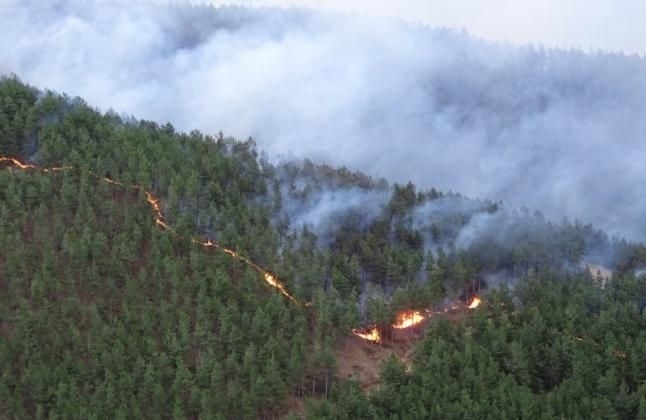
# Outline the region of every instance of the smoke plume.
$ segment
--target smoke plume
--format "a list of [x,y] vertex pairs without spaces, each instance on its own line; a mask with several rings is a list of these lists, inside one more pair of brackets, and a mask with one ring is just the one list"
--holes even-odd
[[[0,73],[15,73],[29,83],[82,97],[95,106],[162,122],[168,121],[181,130],[221,131],[242,138],[252,136],[274,157],[289,155],[342,164],[397,181],[411,180],[424,188],[432,186],[542,211],[548,217],[558,220],[565,217],[580,219],[632,239],[646,240],[646,226],[643,222],[646,198],[640,186],[646,176],[646,117],[646,60],[637,56],[502,45],[481,41],[462,32],[365,17],[299,10],[223,8],[133,2],[4,0],[0,17]],[[320,197],[327,209],[344,197]]]

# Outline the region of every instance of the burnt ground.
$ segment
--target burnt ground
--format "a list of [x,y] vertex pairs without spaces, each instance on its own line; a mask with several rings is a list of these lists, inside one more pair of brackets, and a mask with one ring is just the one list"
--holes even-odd
[[418,342],[415,337],[405,340],[386,340],[382,343],[376,343],[368,341],[356,336],[350,335],[339,347],[337,354],[337,377],[340,379],[352,379],[357,381],[362,384],[363,389],[369,392],[374,389],[379,385],[379,372],[382,364],[389,358],[394,355],[407,366],[410,366],[415,342]]

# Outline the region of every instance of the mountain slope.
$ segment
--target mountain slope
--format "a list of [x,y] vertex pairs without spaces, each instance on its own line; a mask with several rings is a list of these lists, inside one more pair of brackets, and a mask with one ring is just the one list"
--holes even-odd
[[[640,368],[643,352],[640,336],[644,277],[634,277],[646,260],[643,244],[630,244],[579,222],[554,224],[538,213],[511,210],[497,202],[473,200],[457,194],[388,183],[347,169],[307,161],[270,164],[251,141],[176,132],[172,126],[102,114],[78,99],[36,90],[14,78],[0,79],[0,150],[5,153],[0,178],[0,415],[23,417],[78,416],[193,417],[253,418],[283,415],[289,397],[332,398],[333,405],[310,405],[311,416],[334,414],[347,402],[337,396],[345,392],[370,413],[413,413],[389,393],[365,399],[346,378],[336,378],[336,350],[357,326],[377,327],[389,340],[400,310],[424,311],[469,299],[475,292],[493,302],[471,320],[464,312],[470,334],[506,332],[482,320],[519,317],[508,334],[521,334],[532,303],[515,304],[498,313],[496,287],[520,287],[529,279],[538,284],[535,292],[560,319],[551,319],[549,338],[573,332],[567,317],[601,316],[601,311],[585,309],[588,295],[601,294],[607,313],[623,310],[631,323],[620,336],[621,349],[635,342],[635,354],[626,359]],[[604,292],[580,263],[584,258],[608,258],[616,270]],[[637,413],[641,375],[623,372],[630,400],[624,413]],[[549,306],[555,281],[574,305],[564,314]],[[572,378],[568,351],[553,356],[562,363],[551,380],[555,386]],[[459,325],[429,329],[426,344],[447,335],[468,339]],[[390,363],[381,377],[386,387],[410,379]],[[276,274],[294,301],[268,285],[260,266]],[[410,378],[422,377],[429,366],[416,359]],[[450,394],[438,393],[441,411],[451,408]],[[538,370],[518,380],[534,381],[543,374]],[[613,337],[595,337],[596,342],[614,346]],[[444,383],[449,390],[459,384],[453,376]],[[572,413],[567,403],[554,412]],[[603,365],[597,373],[608,374]]]

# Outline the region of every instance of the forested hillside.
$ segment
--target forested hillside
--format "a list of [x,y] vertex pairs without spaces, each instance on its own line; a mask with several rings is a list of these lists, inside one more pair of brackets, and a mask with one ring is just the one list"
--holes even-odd
[[394,358],[383,366],[381,374],[383,382],[379,390],[366,398],[358,384],[351,381],[339,384],[332,390],[332,403],[318,404],[310,413],[311,418],[362,419],[384,418],[425,419],[506,418],[510,419],[565,418],[646,419],[646,281],[629,276],[613,282],[604,289],[584,278],[538,276],[521,283],[517,289],[496,291],[487,296],[488,303],[458,323],[441,319],[429,325],[423,342],[418,346],[412,370],[408,370]]
[[[191,233],[194,227],[180,209],[196,210],[207,201],[220,235],[241,249],[247,244],[256,244],[258,251],[272,249],[262,244],[271,238],[261,212],[254,214],[244,201],[263,189],[252,180],[253,171],[261,171],[248,145],[203,140],[198,136],[181,136],[147,123],[125,127],[113,115],[101,116],[80,101],[51,96],[38,98],[38,92],[13,80],[1,81],[3,154],[20,155],[29,147],[38,154],[38,165],[69,164],[73,169],[60,172],[23,171],[11,166],[0,171],[0,383],[0,411],[2,417],[161,418],[173,417],[246,418],[275,415],[292,389],[298,386],[305,366],[308,335],[306,313],[266,286],[257,271],[219,250],[210,250],[157,227],[144,193],[99,179],[92,172],[130,183],[139,183],[164,193],[164,209],[179,235]],[[189,155],[205,165],[190,165]],[[200,179],[209,181],[195,191]]]
[[[309,415],[328,417],[534,417],[534,413],[584,417],[600,407],[622,418],[644,413],[644,316],[646,249],[576,221],[553,223],[536,211],[508,209],[503,203],[471,199],[455,193],[395,184],[346,169],[308,161],[269,163],[251,140],[175,132],[174,127],[96,111],[81,100],[29,87],[13,76],[0,80],[0,155],[29,164],[24,168],[7,159],[0,166],[0,417],[105,417],[272,418],[288,413],[291,401],[312,398]],[[336,376],[337,350],[354,328],[376,326],[386,333],[402,310],[426,310],[453,302],[467,302],[476,292],[485,298],[484,308],[448,321],[431,319],[410,373],[394,361],[384,366],[382,389],[367,397],[354,382]],[[585,268],[588,261],[614,268],[613,279],[603,287]],[[264,270],[275,275],[292,299],[287,298],[264,280]],[[576,412],[568,398],[586,394],[590,403]],[[584,373],[574,368],[581,365],[595,366]]]

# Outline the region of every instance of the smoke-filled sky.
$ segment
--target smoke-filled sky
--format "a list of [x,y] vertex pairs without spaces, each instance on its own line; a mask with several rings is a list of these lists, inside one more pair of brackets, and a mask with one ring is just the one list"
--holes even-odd
[[[540,44],[549,47],[560,47],[604,50],[646,54],[646,25],[642,24],[646,16],[646,2],[641,0],[424,0],[279,0],[243,0],[236,3],[254,6],[265,6],[270,5],[286,7],[294,6],[316,8],[399,18],[410,21],[421,22],[436,27],[466,28],[473,35],[494,41]],[[220,0],[212,0],[211,4],[229,4]]]
[[[346,165],[398,181],[412,180],[423,187],[433,186],[540,210],[551,218],[573,217],[634,239],[646,239],[644,180],[646,176],[646,117],[646,59],[614,53],[590,53],[492,43],[455,30],[441,30],[379,18],[294,10],[229,8],[222,10],[137,2],[0,0],[0,73],[14,72],[29,83],[83,97],[92,105],[162,122],[169,121],[183,131],[196,128],[209,133],[221,131],[242,138],[252,135],[272,157],[290,155]],[[585,21],[587,9],[577,10]]]

